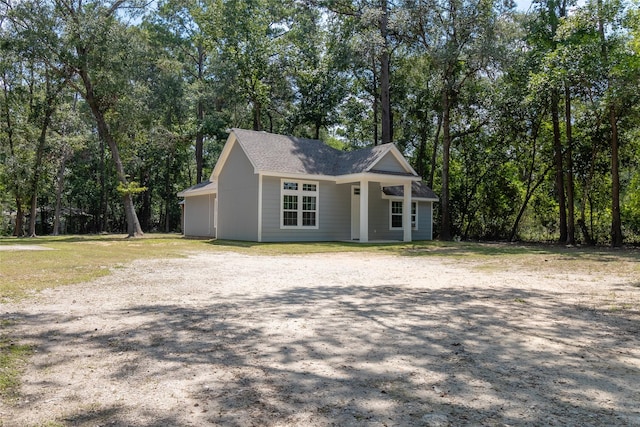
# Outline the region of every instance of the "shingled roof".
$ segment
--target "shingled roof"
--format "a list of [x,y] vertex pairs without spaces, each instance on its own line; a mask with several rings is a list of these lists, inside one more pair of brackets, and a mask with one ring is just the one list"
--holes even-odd
[[[412,198],[424,199],[437,201],[438,199],[437,195],[433,191],[432,189],[422,182],[412,182]],[[388,196],[403,197],[404,195],[404,190],[403,186],[390,186],[386,187],[383,187],[383,193]]]
[[[393,148],[393,144],[385,144],[349,152],[341,151],[333,148],[318,140],[295,137],[241,129],[232,129],[239,143],[256,169],[261,172],[271,172],[299,174],[336,176],[369,172],[373,172],[372,167]],[[397,175],[418,176],[413,173],[409,173]]]

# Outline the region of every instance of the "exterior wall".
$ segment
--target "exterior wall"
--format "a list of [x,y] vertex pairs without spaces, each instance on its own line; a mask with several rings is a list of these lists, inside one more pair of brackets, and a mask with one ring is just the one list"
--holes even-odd
[[433,240],[433,214],[433,202],[418,202],[418,230],[414,230],[412,233],[412,240]]
[[218,177],[218,229],[217,237],[221,239],[258,241],[258,175],[254,173],[254,169],[239,144],[234,144],[225,164]]
[[369,185],[369,241],[382,240],[403,240],[403,230],[389,230],[389,200],[382,198],[383,194],[380,184],[372,181]]
[[[332,241],[349,240],[351,231],[351,202],[350,185],[337,185],[333,182],[327,181],[318,181],[319,196],[318,196],[317,229],[280,229],[281,205],[281,178],[264,176],[263,180],[262,193],[263,197],[262,214],[262,242],[299,241]],[[310,177],[307,181],[317,181]]]
[[214,219],[214,209],[215,193],[208,195],[204,195],[185,197],[184,202],[184,235],[194,237],[211,237],[215,236]]
[[[403,240],[403,229],[390,229],[390,200],[386,198],[382,199],[379,183],[370,183],[369,194],[369,241],[382,240]],[[432,209],[433,203],[422,201],[418,203],[418,230],[412,230],[412,240],[432,240],[433,236],[432,229]]]
[[391,153],[387,153],[383,158],[378,161],[373,169],[386,171],[393,172],[398,172],[403,173],[407,171],[404,168],[398,161],[395,156]]

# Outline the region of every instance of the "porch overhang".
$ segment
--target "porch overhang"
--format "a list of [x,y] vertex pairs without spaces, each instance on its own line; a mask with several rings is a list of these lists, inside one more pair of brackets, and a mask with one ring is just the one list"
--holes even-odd
[[217,182],[204,181],[202,182],[182,191],[177,193],[177,196],[182,198],[192,196],[215,194],[217,193]]
[[375,182],[379,183],[381,187],[392,186],[402,186],[403,190],[403,194],[402,198],[403,202],[402,220],[403,226],[403,242],[412,242],[411,229],[411,217],[412,187],[413,183],[421,181],[421,177],[408,173],[399,173],[379,171],[368,171],[370,172],[338,176],[335,180],[337,184],[352,184],[356,183],[360,185],[359,212],[359,242],[364,243],[369,242],[369,182]]
[[380,171],[370,171],[372,172],[343,175],[335,177],[336,184],[344,184],[356,182],[362,182],[364,179],[368,182],[379,182],[383,186],[392,186],[421,181],[421,177],[411,174],[387,173]]

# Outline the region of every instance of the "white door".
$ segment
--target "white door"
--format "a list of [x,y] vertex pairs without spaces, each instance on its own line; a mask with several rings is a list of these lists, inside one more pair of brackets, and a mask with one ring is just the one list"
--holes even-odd
[[360,186],[352,186],[351,189],[351,240],[360,240]]

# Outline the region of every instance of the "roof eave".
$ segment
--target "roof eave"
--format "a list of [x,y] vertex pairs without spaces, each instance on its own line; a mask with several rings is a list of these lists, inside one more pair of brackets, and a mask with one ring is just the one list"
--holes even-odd
[[383,182],[388,185],[399,185],[416,181],[421,181],[420,177],[416,175],[391,175],[372,172],[362,172],[364,173],[359,173],[343,175],[338,176],[334,178],[337,184],[342,184],[357,181],[362,181],[362,180]]
[[273,171],[256,171],[255,173],[259,175],[271,177],[282,178],[286,178],[304,180],[313,180],[336,181],[336,176],[318,174],[296,173],[283,172]]
[[217,185],[208,185],[208,186],[196,189],[191,190],[187,189],[177,193],[177,196],[182,198],[192,196],[212,194],[217,194]]

